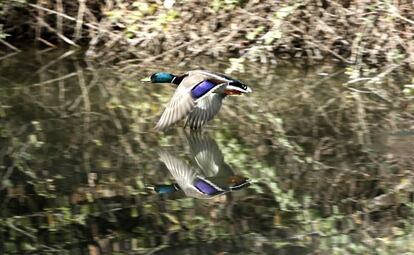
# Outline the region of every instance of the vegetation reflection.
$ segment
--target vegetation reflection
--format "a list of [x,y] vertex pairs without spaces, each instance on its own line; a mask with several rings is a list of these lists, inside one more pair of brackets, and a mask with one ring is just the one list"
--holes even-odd
[[[344,70],[327,65],[312,67],[302,65],[278,66],[251,65],[246,72],[235,74],[255,90],[250,97],[231,97],[213,121],[207,125],[208,134],[186,134],[181,127],[171,128],[161,135],[151,130],[174,88],[139,83],[138,78],[158,70],[159,66],[145,66],[138,76],[130,76],[79,61],[74,51],[64,52],[56,50],[47,52],[24,52],[3,60],[0,77],[4,84],[0,90],[0,253],[8,255],[34,253],[91,254],[129,253],[140,254],[201,254],[200,250],[215,253],[226,252],[236,254],[273,254],[277,253],[304,254],[314,250],[329,254],[399,254],[412,251],[414,208],[413,195],[412,118],[413,105],[403,96],[393,97],[403,89],[398,78],[390,78],[384,83],[369,83],[370,88],[382,94],[359,93],[358,82],[349,83]],[[196,199],[184,196],[182,191],[159,195],[145,188],[150,184],[179,183],[169,173],[157,152],[157,147],[193,167],[202,168],[189,151],[201,155],[193,145],[198,142],[212,149],[215,142],[222,156],[214,156],[233,170],[234,174],[253,181],[249,187],[209,199]],[[200,58],[198,62],[178,67],[168,66],[164,68],[178,73],[203,66],[212,71],[222,71],[227,64]],[[198,169],[200,173],[212,182],[216,181],[214,173]]]

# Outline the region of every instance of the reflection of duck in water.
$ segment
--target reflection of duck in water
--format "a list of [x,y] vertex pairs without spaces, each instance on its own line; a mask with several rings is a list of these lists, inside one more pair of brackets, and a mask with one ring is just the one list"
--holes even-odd
[[166,166],[175,179],[177,183],[166,185],[155,185],[154,190],[158,193],[169,193],[182,190],[186,195],[191,197],[208,199],[225,193],[243,188],[250,184],[249,180],[241,176],[235,175],[230,166],[224,162],[224,158],[215,141],[206,135],[199,133],[191,133],[187,138],[189,143],[192,156],[197,164],[197,167],[191,166],[182,160],[165,151],[159,151],[159,155],[161,160]]

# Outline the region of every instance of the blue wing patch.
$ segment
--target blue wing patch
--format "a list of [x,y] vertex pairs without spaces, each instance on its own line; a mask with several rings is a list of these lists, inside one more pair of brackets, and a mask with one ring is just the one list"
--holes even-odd
[[206,80],[201,82],[197,85],[191,90],[192,96],[195,99],[197,99],[201,97],[207,93],[214,87],[216,86],[213,82]]

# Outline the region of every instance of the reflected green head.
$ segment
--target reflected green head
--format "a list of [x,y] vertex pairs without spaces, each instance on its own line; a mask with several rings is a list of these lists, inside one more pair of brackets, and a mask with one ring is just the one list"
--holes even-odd
[[158,72],[151,75],[150,79],[152,83],[171,83],[172,81],[175,77],[176,76],[170,73],[162,72]]

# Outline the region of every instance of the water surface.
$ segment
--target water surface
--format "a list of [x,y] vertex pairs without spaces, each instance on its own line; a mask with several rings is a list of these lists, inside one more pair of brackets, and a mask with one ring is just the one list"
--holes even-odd
[[[352,254],[413,252],[413,160],[411,151],[414,138],[411,131],[398,133],[400,129],[410,128],[410,123],[400,123],[398,117],[404,113],[371,96],[357,93],[344,86],[347,80],[344,70],[325,65],[311,68],[303,65],[275,66],[248,66],[244,73],[231,74],[252,87],[253,93],[247,96],[227,98],[221,112],[201,133],[202,145],[195,145],[190,131],[182,129],[182,123],[162,133],[151,131],[173,90],[170,86],[140,83],[139,79],[157,70],[178,73],[199,67],[221,72],[228,68],[228,63],[206,60],[180,65],[163,63],[140,67],[132,76],[84,62],[77,52],[50,51],[46,52],[29,51],[1,60],[0,65],[0,163],[0,254],[55,254],[241,254]],[[177,182],[162,159],[163,152],[189,168],[200,168],[200,163],[193,151],[204,151],[208,157],[203,162],[220,162],[221,174],[200,171],[213,182],[228,186],[245,179],[251,184],[244,187],[205,199],[194,198],[179,190],[160,195],[153,190],[156,185],[171,185]]]

